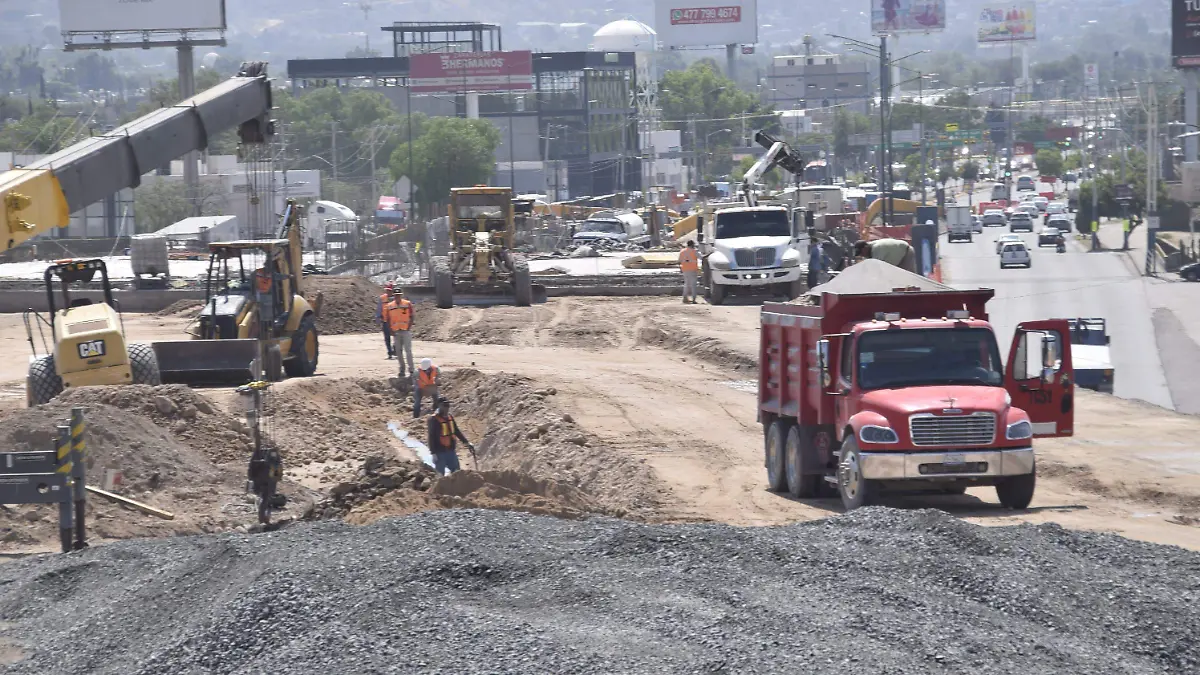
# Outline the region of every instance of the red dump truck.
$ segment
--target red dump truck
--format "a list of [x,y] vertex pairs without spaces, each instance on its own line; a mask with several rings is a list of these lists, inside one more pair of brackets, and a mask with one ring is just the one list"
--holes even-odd
[[1002,506],[1015,509],[1027,508],[1036,489],[1033,438],[1073,435],[1073,373],[1069,346],[1070,326],[1064,319],[1020,323],[1004,364],[984,307],[995,291],[989,289],[935,291],[897,290],[889,293],[823,294],[819,306],[765,302],[761,311],[759,418],[763,428],[769,489],[802,498],[824,496],[836,489],[847,511],[873,503],[884,490],[960,493],[973,486],[994,486]]

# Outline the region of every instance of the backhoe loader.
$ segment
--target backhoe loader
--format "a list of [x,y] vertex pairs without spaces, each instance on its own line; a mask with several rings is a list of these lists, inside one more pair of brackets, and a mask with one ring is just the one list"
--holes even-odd
[[192,339],[153,343],[163,381],[171,383],[240,385],[254,380],[254,361],[259,360],[266,381],[280,381],[284,375],[307,378],[315,373],[320,352],[315,321],[320,302],[319,295],[311,304],[303,296],[301,209],[289,199],[283,218],[283,227],[279,239],[210,242],[205,304],[189,331]]
[[524,256],[514,250],[516,235],[513,196],[511,188],[477,186],[451,189],[449,212],[449,255],[432,258],[431,263],[436,301],[439,308],[453,307],[456,287],[462,287],[469,292],[485,293],[510,286],[517,306],[531,306],[534,290],[528,264]]

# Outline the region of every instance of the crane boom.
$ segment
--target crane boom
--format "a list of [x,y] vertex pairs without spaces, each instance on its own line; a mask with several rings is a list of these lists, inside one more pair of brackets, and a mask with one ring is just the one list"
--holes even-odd
[[212,136],[237,125],[242,143],[263,143],[275,132],[269,117],[272,106],[272,96],[265,63],[244,63],[238,75],[175,105],[161,108],[103,135],[88,138],[28,166],[0,173],[0,252],[8,250],[54,227],[66,227],[71,214],[123,189],[139,186],[143,175],[189,152],[204,149]]
[[753,193],[753,186],[766,172],[777,166],[797,175],[803,175],[803,162],[800,156],[792,151],[786,143],[762,131],[758,131],[755,135],[755,141],[768,150],[745,174],[742,181],[743,198],[748,207],[757,205],[757,199]]

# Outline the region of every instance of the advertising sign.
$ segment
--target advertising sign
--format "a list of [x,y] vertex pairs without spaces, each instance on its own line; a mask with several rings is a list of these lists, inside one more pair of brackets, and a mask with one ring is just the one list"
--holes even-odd
[[707,4],[702,0],[655,0],[655,29],[662,44],[669,48],[684,47],[716,46],[731,44],[755,44],[758,40],[757,0],[714,0]]
[[416,54],[409,57],[409,74],[412,93],[448,93],[528,90],[533,89],[532,54],[529,50],[505,52],[432,53]]
[[1036,40],[1035,3],[1026,1],[1002,5],[985,5],[979,12],[977,35],[978,42],[986,43]]
[[226,29],[225,2],[220,0],[58,0],[61,31],[65,33],[165,31],[184,30],[222,30]]
[[1098,64],[1094,63],[1088,63],[1084,65],[1084,81],[1086,86],[1091,87],[1097,86],[1099,81]]
[[1191,68],[1200,67],[1200,3],[1196,0],[1171,0],[1172,6],[1171,24],[1172,38],[1172,63],[1177,68]]
[[940,31],[946,28],[945,0],[871,0],[871,28],[873,33],[895,33]]

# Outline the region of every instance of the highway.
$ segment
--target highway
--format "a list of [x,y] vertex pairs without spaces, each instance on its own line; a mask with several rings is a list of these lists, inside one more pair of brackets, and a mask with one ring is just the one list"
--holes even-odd
[[973,242],[947,243],[944,236],[939,245],[946,282],[958,287],[986,287],[995,289],[996,295],[987,307],[1004,353],[1018,322],[1046,318],[1100,317],[1107,320],[1112,343],[1111,354],[1115,372],[1114,394],[1120,398],[1137,399],[1171,409],[1176,409],[1165,374],[1156,337],[1152,306],[1143,280],[1132,268],[1123,254],[1116,252],[1088,252],[1087,243],[1068,238],[1067,253],[1057,253],[1054,247],[1037,248],[1037,232],[1042,228],[1039,220],[1033,234],[1020,233],[1032,253],[1032,268],[1000,268],[994,240],[1010,231],[1005,227],[984,228],[983,235],[976,234]]

